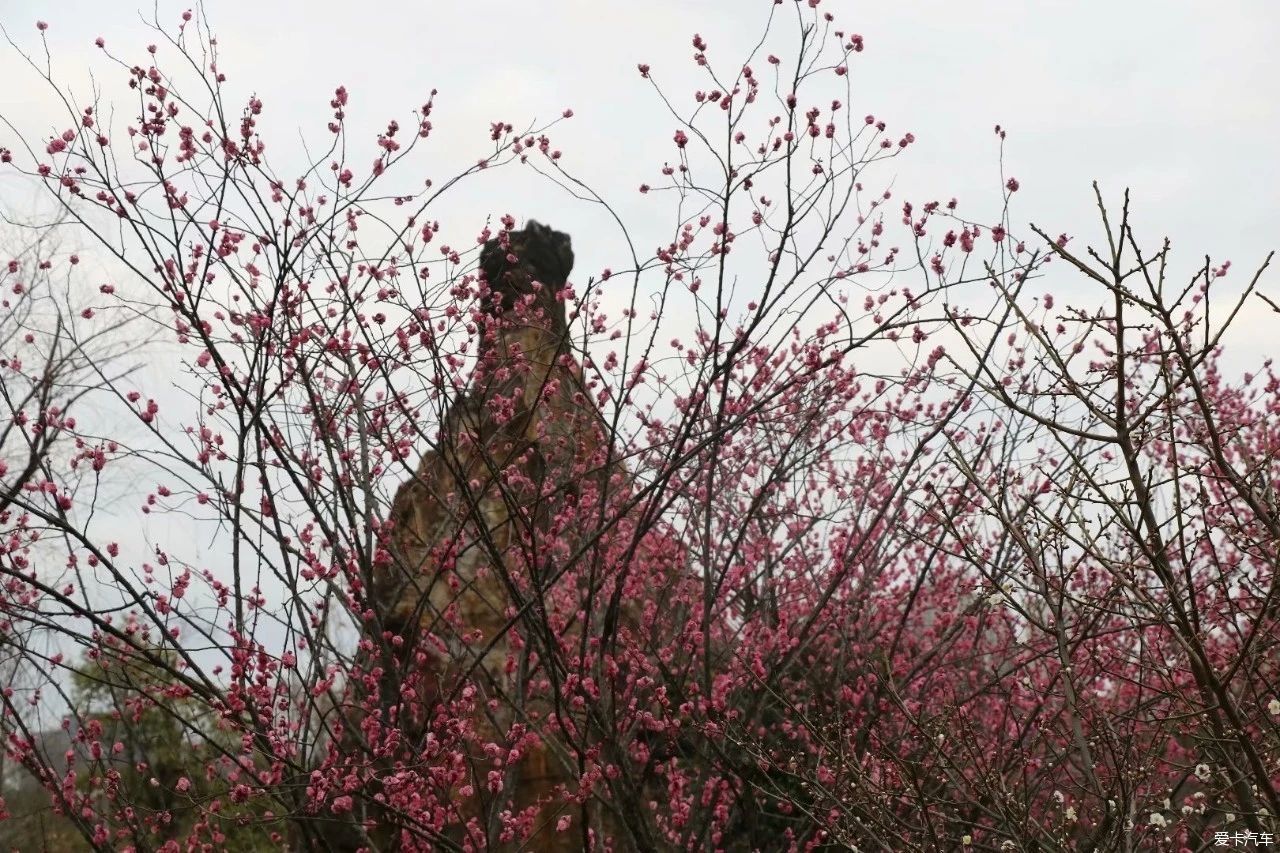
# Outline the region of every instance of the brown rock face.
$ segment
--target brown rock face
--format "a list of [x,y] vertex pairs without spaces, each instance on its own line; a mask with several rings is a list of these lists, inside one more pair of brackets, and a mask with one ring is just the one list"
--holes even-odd
[[[561,565],[577,545],[573,531],[556,527],[579,505],[608,488],[608,471],[621,468],[611,462],[605,422],[584,388],[580,368],[568,356],[563,290],[574,261],[569,236],[534,222],[510,235],[506,246],[490,240],[480,258],[489,291],[482,295],[487,327],[468,391],[447,411],[436,446],[422,456],[414,477],[401,485],[393,502],[395,562],[374,575],[382,629],[404,638],[403,655],[413,654],[413,643],[430,644],[441,671],[441,686],[468,675],[480,694],[475,725],[501,743],[516,724],[543,735],[541,743],[504,771],[503,796],[486,796],[484,772],[470,782],[478,793],[459,799],[463,812],[493,830],[504,797],[513,797],[516,810],[539,804],[535,825],[541,826],[524,851],[583,850],[583,822],[600,831],[600,817],[578,803],[567,803],[557,787],[577,778],[578,757],[556,737],[555,710],[543,691],[530,689],[548,680],[557,620],[546,611]],[[569,831],[555,832],[556,823],[568,817]]]

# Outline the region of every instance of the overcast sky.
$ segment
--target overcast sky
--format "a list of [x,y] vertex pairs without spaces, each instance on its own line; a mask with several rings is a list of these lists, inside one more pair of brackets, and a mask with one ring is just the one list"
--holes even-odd
[[[957,196],[974,219],[997,210],[999,181],[993,124],[1007,126],[1006,170],[1022,182],[1014,217],[1087,238],[1097,235],[1090,184],[1096,178],[1112,196],[1130,186],[1141,232],[1172,237],[1188,269],[1205,253],[1232,260],[1240,274],[1280,241],[1275,155],[1280,128],[1280,6],[1272,0],[1073,0],[860,2],[824,0],[839,25],[865,36],[867,48],[854,63],[855,113],[874,113],[898,132],[913,131],[919,143],[877,175],[912,199]],[[634,67],[646,61],[678,97],[692,90],[690,35],[699,31],[710,43],[712,60],[730,65],[751,50],[768,10],[767,0],[462,2],[446,1],[213,0],[205,5],[234,93],[256,92],[264,103],[275,156],[302,136],[323,141],[328,99],[338,83],[351,90],[350,126],[372,136],[391,117],[405,118],[431,88],[439,89],[434,158],[442,172],[473,160],[489,120],[545,120],[572,106],[576,117],[555,132],[567,164],[636,222],[666,212],[661,202],[635,192],[670,155],[671,120]],[[0,21],[20,44],[36,48],[35,20],[47,19],[57,77],[85,91],[91,61],[110,92],[119,92],[119,72],[103,65],[92,40],[101,34],[117,54],[136,62],[152,38],[138,16],[139,0],[0,0]],[[578,203],[531,175],[503,170],[456,195],[446,210],[469,230],[488,213],[539,218],[573,234],[581,273],[607,263],[618,237],[601,223],[598,208]],[[5,47],[0,50],[1,110],[25,131],[43,135],[64,124],[41,82]],[[159,18],[171,26],[189,2],[159,2]],[[12,208],[16,186],[6,179],[0,186]]]
[[[875,175],[914,201],[959,196],[963,211],[978,220],[994,218],[1001,200],[995,123],[1009,128],[1004,168],[1021,182],[1013,218],[1094,241],[1099,233],[1089,182],[1097,179],[1112,198],[1131,187],[1137,226],[1153,242],[1170,235],[1183,273],[1198,267],[1204,254],[1233,261],[1233,279],[1239,279],[1280,241],[1280,189],[1274,164],[1280,129],[1280,6],[1273,0],[1073,0],[880,0],[823,0],[843,28],[864,35],[867,47],[852,67],[855,115],[874,113],[896,134],[912,131],[918,143]],[[433,87],[439,90],[429,165],[433,178],[447,176],[482,153],[490,120],[546,121],[570,106],[576,115],[554,133],[567,165],[617,207],[628,222],[670,234],[669,203],[636,191],[671,156],[672,121],[635,65],[644,61],[675,97],[693,91],[690,38],[697,31],[709,41],[712,60],[732,67],[749,53],[764,23],[768,0],[700,0],[472,2],[454,1],[212,0],[205,5],[237,101],[254,91],[267,105],[262,126],[274,163],[301,163],[300,136],[324,144],[332,91],[340,83],[351,91],[348,126],[369,140],[393,117],[405,121]],[[48,20],[55,77],[87,95],[91,66],[112,98],[121,92],[122,77],[92,44],[101,35],[117,55],[139,62],[153,37],[138,16],[139,0],[0,0],[0,23],[25,49],[37,49],[36,20]],[[501,170],[464,186],[436,216],[473,235],[487,215],[535,217],[573,234],[580,278],[616,261],[622,243],[598,210],[519,170]],[[43,84],[7,45],[0,44],[0,113],[35,140],[67,125],[64,113]],[[1277,319],[1258,302],[1240,324],[1231,364],[1240,368],[1272,353]],[[0,171],[0,205],[20,214],[31,190]],[[188,3],[163,1],[158,16],[171,27]],[[1280,301],[1280,269],[1265,288]],[[0,146],[13,147],[12,132],[0,125]],[[1050,285],[1060,293],[1078,285],[1073,278]]]

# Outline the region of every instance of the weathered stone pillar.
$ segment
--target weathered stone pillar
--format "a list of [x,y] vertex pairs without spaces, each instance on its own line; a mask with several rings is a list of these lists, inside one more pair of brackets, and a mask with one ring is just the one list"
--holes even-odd
[[[543,825],[525,851],[583,850],[583,806],[565,804],[557,789],[576,780],[576,756],[557,738],[552,705],[527,683],[533,671],[540,681],[556,656],[544,609],[559,559],[574,550],[573,532],[550,533],[554,519],[588,493],[598,497],[605,487],[608,452],[605,424],[584,387],[580,369],[568,356],[564,290],[574,260],[569,237],[532,221],[524,230],[511,232],[506,246],[491,240],[482,251],[481,265],[489,290],[482,298],[486,315],[478,364],[467,391],[446,413],[436,446],[422,456],[415,475],[400,487],[393,504],[395,560],[374,577],[382,629],[404,638],[398,653],[404,661],[426,640],[432,641],[444,690],[467,674],[480,694],[475,726],[501,743],[517,723],[541,734],[544,743],[504,770],[502,783],[517,810],[547,799],[535,822]],[[482,778],[470,781],[476,792],[462,804],[463,811],[496,828],[496,815],[483,814],[487,792]],[[555,824],[568,817],[569,829],[557,832]]]

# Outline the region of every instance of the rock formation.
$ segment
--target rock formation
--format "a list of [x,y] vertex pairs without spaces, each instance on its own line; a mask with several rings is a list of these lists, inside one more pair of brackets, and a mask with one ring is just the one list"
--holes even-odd
[[[414,475],[396,492],[392,512],[396,559],[374,577],[382,629],[411,643],[430,642],[445,685],[467,676],[480,692],[476,725],[500,742],[516,723],[543,735],[538,746],[505,772],[502,789],[513,796],[517,810],[540,803],[533,840],[521,850],[583,850],[583,822],[601,824],[586,806],[565,802],[556,786],[576,780],[577,759],[557,743],[550,720],[556,713],[543,694],[530,689],[530,680],[553,678],[555,635],[557,625],[568,624],[547,612],[563,564],[579,545],[563,526],[584,501],[597,500],[608,487],[609,472],[621,469],[611,458],[607,427],[584,386],[581,370],[568,354],[564,288],[574,260],[569,236],[531,221],[526,228],[486,244],[482,254],[484,327],[476,367],[467,390],[446,412],[435,447],[423,455]],[[480,795],[463,804],[464,813],[495,827]]]

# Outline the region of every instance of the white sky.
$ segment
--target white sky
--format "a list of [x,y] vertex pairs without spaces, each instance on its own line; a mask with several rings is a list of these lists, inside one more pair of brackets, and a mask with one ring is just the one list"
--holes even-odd
[[[996,211],[998,176],[993,124],[1009,127],[1006,168],[1022,182],[1014,216],[1086,238],[1096,235],[1089,181],[1096,179],[1113,195],[1132,187],[1139,227],[1153,239],[1168,233],[1189,269],[1206,253],[1233,260],[1237,276],[1280,241],[1274,150],[1280,134],[1280,6],[1272,0],[1007,0],[867,2],[824,0],[839,26],[865,35],[867,47],[852,67],[857,95],[850,108],[885,118],[894,132],[914,131],[919,143],[878,174],[914,201],[956,196],[974,219]],[[392,0],[210,0],[206,6],[234,92],[262,97],[276,158],[302,135],[322,142],[332,89],[344,83],[352,92],[349,126],[373,136],[392,116],[405,119],[431,88],[439,88],[434,158],[450,167],[473,160],[490,120],[550,119],[570,105],[577,115],[554,134],[568,164],[634,221],[670,216],[664,199],[635,192],[671,154],[672,122],[634,66],[646,61],[680,99],[693,91],[690,36],[699,31],[710,43],[712,60],[731,66],[748,52],[764,19],[768,0],[649,0],[645,2]],[[119,55],[138,61],[151,38],[138,17],[139,0],[0,0],[0,21],[24,46],[36,47],[35,20],[48,19],[57,75],[85,92],[87,63],[100,60],[92,39],[101,34]],[[574,235],[579,279],[608,263],[617,236],[601,223],[598,209],[572,200],[532,176],[504,170],[455,194],[444,210],[469,233],[486,213],[539,218]],[[63,125],[42,85],[5,45],[0,51],[1,111],[27,132],[43,134]],[[160,1],[159,20],[172,25],[189,2]],[[118,93],[120,71],[97,65],[99,77]],[[12,205],[13,182],[3,178],[0,188]],[[0,144],[9,144],[10,131],[0,127]]]
[[[864,35],[867,47],[852,63],[853,115],[872,113],[887,121],[893,138],[910,129],[918,143],[873,172],[871,187],[893,182],[898,199],[960,198],[962,212],[980,221],[994,219],[1001,199],[995,123],[1009,128],[1004,168],[1021,181],[1013,217],[1094,242],[1100,237],[1090,184],[1096,178],[1113,200],[1130,186],[1140,235],[1173,238],[1176,269],[1189,274],[1209,252],[1218,261],[1231,258],[1237,287],[1269,248],[1280,247],[1276,140],[1280,138],[1280,5],[1273,0],[973,0],[822,0],[840,27]],[[670,236],[670,197],[636,192],[641,182],[659,184],[658,167],[673,156],[673,121],[635,65],[648,62],[670,97],[687,104],[702,81],[690,60],[692,33],[705,36],[713,63],[733,69],[754,46],[770,6],[768,0],[532,0],[528,2],[269,0],[209,0],[204,8],[217,39],[234,109],[253,92],[265,102],[262,130],[278,173],[301,165],[300,136],[323,146],[333,89],[341,83],[351,91],[348,128],[367,145],[391,117],[406,123],[432,88],[440,89],[424,177],[445,178],[486,151],[489,121],[547,121],[571,106],[576,115],[553,132],[567,167],[600,192],[639,232],[642,253]],[[141,0],[0,0],[0,23],[26,51],[39,51],[35,21],[46,19],[56,78],[87,97],[91,67],[109,97],[119,99],[118,127],[131,115],[121,73],[92,44],[101,35],[115,55],[140,63],[155,37],[140,18]],[[538,218],[574,236],[577,281],[619,262],[622,242],[599,208],[575,200],[525,169],[502,169],[462,186],[434,215],[461,241],[474,235],[485,217],[510,212],[519,219]],[[0,112],[33,141],[66,127],[66,117],[46,86],[6,44],[0,43]],[[1273,353],[1275,315],[1254,300],[1233,337],[1228,366],[1244,368]],[[0,170],[0,207],[21,213],[31,187]],[[1064,265],[1055,265],[1046,288],[1094,302]],[[171,30],[190,0],[159,0],[158,17]],[[1263,285],[1280,302],[1280,263]],[[795,26],[789,8],[778,24],[785,43]],[[11,131],[0,125],[0,146],[14,147]]]
[[[1099,236],[1090,183],[1096,178],[1113,199],[1130,186],[1140,234],[1172,237],[1180,270],[1191,272],[1207,253],[1232,261],[1236,284],[1280,239],[1276,152],[1280,131],[1280,5],[1273,0],[964,0],[824,0],[842,28],[865,36],[867,47],[852,66],[855,115],[875,113],[897,134],[911,130],[918,142],[875,177],[916,202],[959,196],[963,211],[978,221],[995,217],[1001,196],[994,124],[1009,128],[1005,169],[1021,181],[1013,217],[1092,240]],[[708,39],[712,61],[732,68],[751,50],[768,10],[768,0],[531,0],[527,2],[268,0],[211,0],[204,6],[218,40],[236,106],[253,91],[266,103],[263,130],[279,172],[297,159],[299,134],[324,145],[332,90],[341,83],[351,91],[348,127],[369,141],[393,117],[405,123],[432,87],[439,89],[429,172],[439,179],[483,153],[490,120],[546,121],[571,106],[576,116],[554,133],[567,165],[644,231],[643,251],[671,231],[669,201],[635,192],[672,154],[673,122],[634,66],[646,61],[671,95],[686,102],[698,82],[689,59],[694,31]],[[118,95],[123,78],[92,45],[100,34],[118,55],[139,62],[153,37],[138,17],[139,0],[0,0],[0,22],[25,49],[37,50],[36,19],[47,19],[56,77],[87,95],[90,63],[109,92]],[[451,195],[436,217],[463,234],[473,235],[487,214],[537,218],[573,235],[580,279],[618,261],[619,237],[595,207],[580,203],[527,172],[512,169],[486,175]],[[44,85],[7,45],[0,44],[0,112],[33,140],[65,127],[65,115]],[[1255,301],[1235,337],[1234,366],[1274,354],[1270,330],[1280,320]],[[30,188],[0,172],[0,206],[20,213]],[[159,20],[172,26],[189,2],[160,1]],[[1061,264],[1048,287],[1062,294],[1078,284]],[[1279,268],[1266,288],[1280,302]],[[0,125],[0,145],[14,147],[11,131]]]

